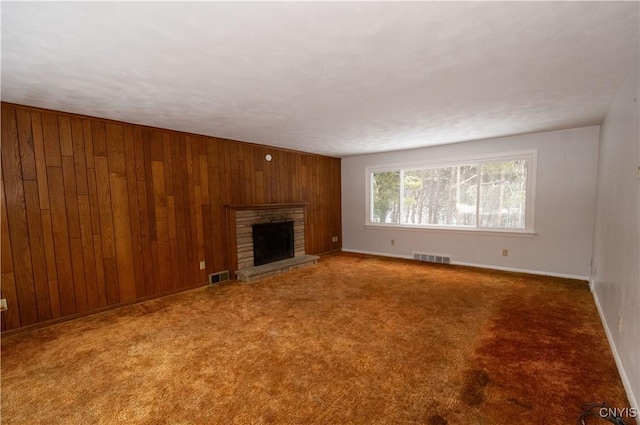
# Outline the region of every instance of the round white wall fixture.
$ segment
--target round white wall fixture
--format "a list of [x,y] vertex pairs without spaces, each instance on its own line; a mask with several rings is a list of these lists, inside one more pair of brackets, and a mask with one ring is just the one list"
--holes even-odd
[[265,155],[266,162],[267,161],[271,161],[272,159],[272,155],[270,154],[269,154]]

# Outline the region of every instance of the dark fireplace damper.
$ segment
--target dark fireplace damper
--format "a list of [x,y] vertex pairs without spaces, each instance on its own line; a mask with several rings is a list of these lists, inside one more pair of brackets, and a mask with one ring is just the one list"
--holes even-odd
[[294,257],[294,221],[278,222],[255,224],[252,226],[253,234],[253,244],[254,266],[270,263],[281,260]]

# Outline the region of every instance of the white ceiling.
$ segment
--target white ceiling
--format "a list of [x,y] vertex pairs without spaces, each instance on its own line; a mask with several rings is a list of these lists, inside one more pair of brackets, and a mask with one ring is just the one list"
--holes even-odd
[[4,101],[340,157],[540,131],[599,124],[631,66],[639,60],[639,2],[197,2],[15,3],[2,1],[2,97]]

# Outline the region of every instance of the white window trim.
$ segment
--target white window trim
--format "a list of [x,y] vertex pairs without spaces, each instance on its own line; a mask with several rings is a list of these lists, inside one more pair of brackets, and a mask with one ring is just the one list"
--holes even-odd
[[[365,166],[365,200],[366,204],[365,213],[365,228],[387,228],[428,231],[454,232],[458,233],[507,235],[520,236],[535,236],[535,214],[537,159],[537,150],[522,151],[494,154],[478,155],[455,159],[399,163],[391,165],[379,166]],[[442,168],[463,165],[478,164],[514,160],[524,159],[529,161],[527,173],[527,191],[525,221],[525,229],[495,228],[476,226],[472,227],[437,225],[421,225],[393,223],[375,223],[371,221],[373,181],[371,177],[374,172],[381,172],[400,171],[412,168]],[[402,193],[399,201],[402,203]]]

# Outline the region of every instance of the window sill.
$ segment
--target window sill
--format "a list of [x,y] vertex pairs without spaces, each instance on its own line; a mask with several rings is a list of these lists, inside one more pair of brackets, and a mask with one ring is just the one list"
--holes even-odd
[[414,231],[441,233],[463,234],[476,235],[483,235],[511,237],[533,238],[537,234],[535,231],[521,230],[492,230],[473,228],[436,227],[414,226],[408,225],[386,224],[376,224],[370,223],[363,226],[367,229],[374,229],[378,230],[385,229],[389,229],[416,232]]

